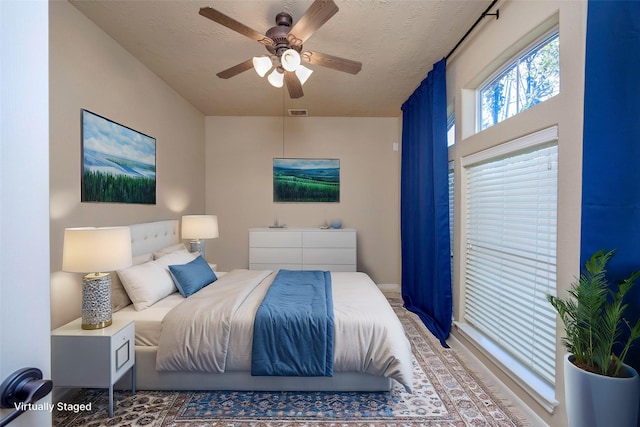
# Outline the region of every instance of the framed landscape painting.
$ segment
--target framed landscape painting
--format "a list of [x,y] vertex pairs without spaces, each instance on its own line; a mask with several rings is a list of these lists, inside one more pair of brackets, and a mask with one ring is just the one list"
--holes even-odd
[[156,139],[117,123],[82,108],[81,112],[82,128],[82,159],[81,202],[104,202],[146,204],[156,204]]
[[273,202],[331,202],[336,203],[340,201],[340,164],[339,159],[319,159],[273,158]]

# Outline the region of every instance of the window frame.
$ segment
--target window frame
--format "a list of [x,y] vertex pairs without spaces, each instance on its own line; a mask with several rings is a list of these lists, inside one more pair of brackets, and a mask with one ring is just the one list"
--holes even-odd
[[[519,111],[512,115],[502,120],[483,129],[482,126],[482,98],[481,94],[484,89],[491,84],[508,69],[516,68],[520,60],[555,37],[558,37],[558,44],[560,35],[559,26],[556,25],[526,45],[508,60],[503,63],[503,65],[498,68],[479,84],[475,90],[475,133],[481,132],[499,124],[508,119],[516,116],[525,110]],[[551,97],[541,102],[542,103],[559,95],[561,91],[560,82],[560,75],[561,69],[559,63],[558,68],[559,77],[558,75],[558,93]],[[560,50],[558,53],[558,64],[560,60]]]
[[[480,351],[534,398],[541,406],[551,413],[557,408],[558,403],[555,397],[555,386],[542,378],[473,326],[465,321],[466,300],[466,268],[461,274],[460,280],[461,312],[454,323],[460,334],[474,344]],[[459,176],[461,193],[460,199],[463,216],[460,221],[461,235],[460,239],[465,240],[461,244],[459,257],[463,260],[468,256],[466,244],[467,229],[467,172],[469,167],[477,164],[512,155],[517,155],[521,151],[545,146],[554,141],[558,145],[558,126],[547,128],[466,156],[461,157]]]

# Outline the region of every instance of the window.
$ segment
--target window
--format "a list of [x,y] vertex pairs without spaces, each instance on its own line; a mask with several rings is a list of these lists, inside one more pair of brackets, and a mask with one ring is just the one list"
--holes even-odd
[[448,117],[447,122],[447,141],[448,147],[450,147],[455,144],[455,115],[452,114],[452,115]]
[[559,46],[559,34],[556,29],[551,36],[548,35],[529,49],[520,54],[514,61],[509,63],[502,71],[479,89],[479,130],[483,130],[538,104],[558,94],[560,89]]
[[553,127],[464,158],[462,162],[465,178],[465,222],[464,321],[517,362],[518,366],[545,384],[552,385],[555,381],[555,340],[556,317],[552,307],[546,300],[546,293],[555,294],[556,284],[557,173],[557,128]]

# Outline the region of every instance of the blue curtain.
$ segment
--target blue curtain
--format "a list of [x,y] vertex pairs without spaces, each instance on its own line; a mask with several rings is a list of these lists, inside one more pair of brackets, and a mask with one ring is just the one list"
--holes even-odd
[[[611,261],[607,272],[611,280],[627,278],[631,272],[640,269],[640,76],[640,1],[588,1],[586,49],[583,153],[583,180],[581,236],[581,266],[595,251],[616,249],[616,254]],[[630,305],[628,312],[633,322],[640,316],[640,283],[637,283],[628,301]],[[628,355],[627,362],[640,371],[640,346],[637,342]]]
[[402,294],[405,307],[418,315],[427,327],[440,341],[447,348],[446,340],[450,332],[452,316],[452,289],[451,285],[448,194],[448,162],[445,59],[433,65],[433,69],[419,87],[402,106],[403,116],[401,174],[401,239],[402,261]]

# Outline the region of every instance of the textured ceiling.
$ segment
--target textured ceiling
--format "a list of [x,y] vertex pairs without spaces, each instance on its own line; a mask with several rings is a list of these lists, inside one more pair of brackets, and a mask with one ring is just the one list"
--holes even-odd
[[205,115],[276,116],[291,108],[306,108],[311,116],[359,116],[364,117],[399,116],[402,104],[422,81],[434,63],[446,55],[488,6],[490,0],[335,0],[340,10],[304,43],[307,49],[362,62],[362,72],[353,75],[314,65],[307,66],[315,71],[304,86],[304,97],[294,100],[290,99],[285,89],[276,89],[251,69],[228,80],[217,78],[216,73],[267,51],[261,44],[199,15],[199,7],[210,6],[261,33],[274,25],[275,15],[282,11],[290,13],[295,23],[311,4],[312,0],[249,1],[135,0],[71,0],[72,4]]

